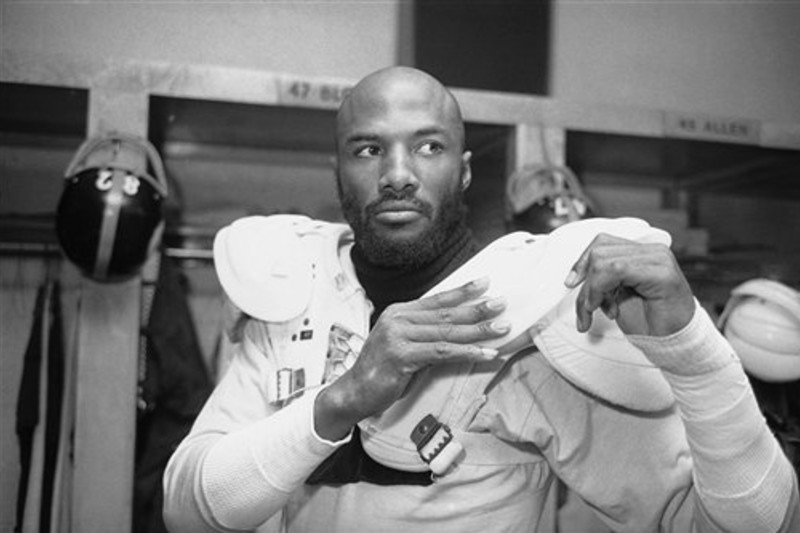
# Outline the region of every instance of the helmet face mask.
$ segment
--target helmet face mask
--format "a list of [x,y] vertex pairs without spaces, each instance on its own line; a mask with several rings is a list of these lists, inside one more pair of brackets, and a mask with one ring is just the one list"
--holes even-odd
[[[163,231],[163,205],[167,193],[162,164],[155,149],[145,141],[137,138],[119,135],[87,140],[81,147],[67,170],[65,183],[56,213],[56,232],[58,240],[67,258],[79,268],[84,275],[96,281],[109,282],[123,281],[136,275],[160,242]],[[156,179],[147,173],[148,161],[156,173]]]
[[544,197],[523,211],[512,215],[510,223],[510,230],[522,230],[537,234],[549,233],[555,229],[567,223],[594,216],[593,212],[582,198],[562,193],[557,195]]

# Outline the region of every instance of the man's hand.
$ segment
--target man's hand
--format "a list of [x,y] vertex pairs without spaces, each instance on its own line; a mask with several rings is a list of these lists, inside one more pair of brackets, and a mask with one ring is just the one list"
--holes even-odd
[[630,334],[665,336],[678,331],[688,324],[693,315],[695,307],[694,298],[688,283],[669,248],[660,244],[642,244],[600,233],[592,242],[574,265],[565,283],[570,289],[584,282],[577,297],[576,306],[579,331],[586,332],[592,324],[592,313],[600,307],[610,319],[615,319],[623,332]]
[[369,416],[382,412],[400,398],[414,374],[427,365],[491,359],[497,355],[496,349],[478,347],[477,343],[506,335],[511,327],[502,320],[495,320],[506,307],[501,300],[479,299],[489,286],[486,279],[465,284],[461,287],[410,302],[391,305],[383,313],[371,331],[353,367],[318,396],[315,407],[315,425],[319,436],[333,440],[343,437],[355,423]]

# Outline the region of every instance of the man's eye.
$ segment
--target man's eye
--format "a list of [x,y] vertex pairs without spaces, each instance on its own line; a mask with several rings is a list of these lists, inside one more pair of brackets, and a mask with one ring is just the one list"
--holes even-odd
[[369,145],[360,147],[354,150],[354,155],[357,157],[373,157],[380,154],[380,147],[376,145]]
[[422,155],[432,155],[440,153],[445,149],[442,144],[434,141],[430,141],[419,145],[416,151]]

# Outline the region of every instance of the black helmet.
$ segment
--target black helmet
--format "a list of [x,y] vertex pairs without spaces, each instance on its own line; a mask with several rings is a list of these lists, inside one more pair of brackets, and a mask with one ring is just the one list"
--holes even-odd
[[[88,139],[80,146],[65,172],[65,185],[57,208],[56,221],[57,238],[65,254],[86,276],[100,282],[121,281],[136,275],[159,243],[164,224],[162,206],[167,195],[167,186],[162,162],[155,148],[144,139],[117,133],[112,133],[101,137]],[[148,164],[153,170],[155,178],[148,173]]]
[[595,216],[595,211],[590,200],[583,191],[578,179],[569,168],[564,166],[531,164],[522,167],[508,176],[506,192],[506,219],[507,229],[525,231],[537,234],[545,234],[566,223]]

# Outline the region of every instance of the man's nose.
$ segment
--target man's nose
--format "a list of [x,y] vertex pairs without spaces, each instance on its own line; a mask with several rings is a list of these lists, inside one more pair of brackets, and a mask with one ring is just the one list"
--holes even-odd
[[397,148],[390,151],[384,159],[381,171],[381,175],[379,185],[380,189],[389,188],[399,191],[409,188],[416,189],[419,184],[413,163],[413,158],[405,149]]

